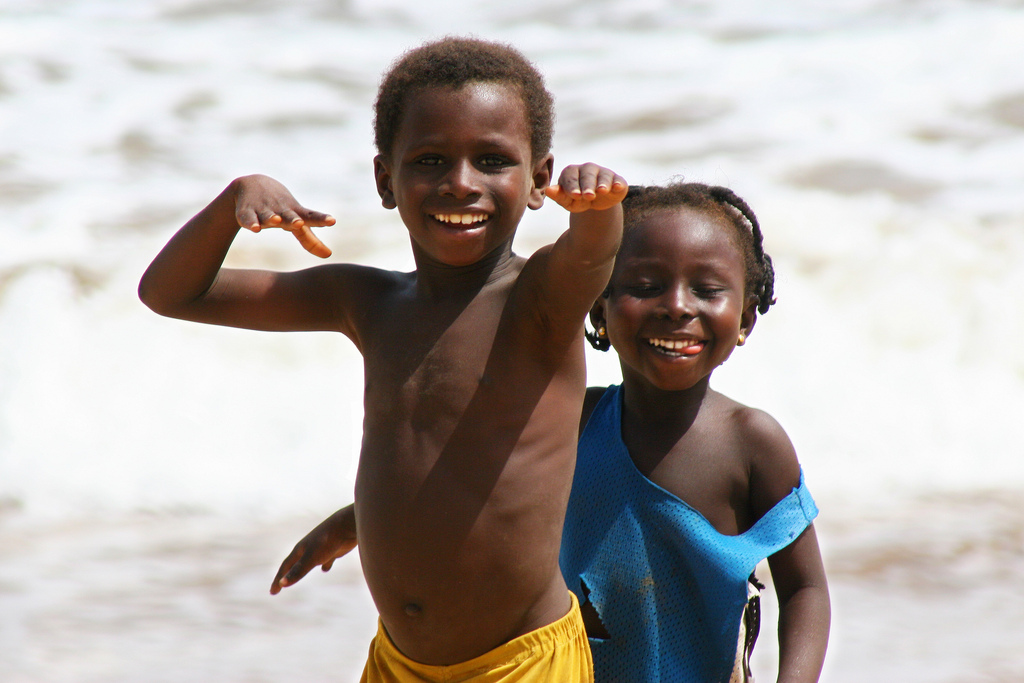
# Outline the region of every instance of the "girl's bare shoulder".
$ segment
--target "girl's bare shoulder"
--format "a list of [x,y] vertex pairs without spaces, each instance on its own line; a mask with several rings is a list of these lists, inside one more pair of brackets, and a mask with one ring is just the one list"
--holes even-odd
[[724,442],[730,443],[736,454],[744,463],[749,474],[749,494],[752,517],[756,520],[799,485],[800,475],[800,466],[794,445],[781,424],[767,412],[740,403],[719,393],[716,398],[716,410],[720,415],[719,426],[726,432]]

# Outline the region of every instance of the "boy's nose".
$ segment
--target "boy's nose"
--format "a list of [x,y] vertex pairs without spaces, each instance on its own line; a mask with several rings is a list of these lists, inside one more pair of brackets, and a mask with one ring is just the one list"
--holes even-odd
[[445,175],[439,187],[439,192],[443,195],[453,196],[460,199],[480,193],[477,181],[477,173],[472,164],[467,161],[452,163],[449,171]]

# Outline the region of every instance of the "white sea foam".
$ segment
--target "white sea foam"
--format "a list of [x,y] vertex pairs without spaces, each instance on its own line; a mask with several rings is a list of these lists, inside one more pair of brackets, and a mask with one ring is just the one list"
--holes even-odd
[[[778,415],[793,434],[816,488],[841,493],[851,479],[894,488],[1024,485],[1019,414],[1024,406],[1024,315],[1012,298],[1022,283],[1024,213],[1019,203],[1024,145],[1023,13],[1012,5],[934,2],[894,7],[867,2],[790,4],[768,13],[755,3],[564,4],[461,12],[462,4],[260,4],[253,9],[169,1],[131,8],[117,2],[6,3],[0,34],[3,140],[0,144],[0,198],[6,217],[1,251],[0,493],[39,513],[83,505],[120,508],[175,506],[296,508],[347,495],[358,441],[358,361],[345,340],[203,329],[157,319],[134,301],[138,273],[173,230],[238,174],[260,171],[281,177],[304,202],[338,214],[342,225],[324,235],[340,257],[405,269],[410,263],[398,217],[379,208],[371,180],[370,106],[379,71],[403,49],[441,32],[470,31],[519,44],[543,69],[558,100],[558,162],[598,159],[640,183],[680,176],[731,185],[758,210],[779,272],[779,306],[763,319],[751,343],[719,372],[720,387]],[[242,235],[234,259],[274,267],[302,267],[312,262],[285,237]],[[519,249],[530,251],[562,230],[564,216],[550,206],[524,223]],[[593,382],[615,381],[614,362],[593,360]]]
[[[129,4],[112,0],[1,0],[0,11],[0,509],[19,508],[23,523],[146,510],[270,516],[321,514],[350,499],[360,435],[361,364],[358,355],[341,336],[265,334],[190,325],[156,317],[138,303],[134,290],[142,270],[171,233],[237,175],[259,171],[281,178],[305,204],[336,214],[340,226],[321,233],[338,258],[403,269],[411,267],[407,239],[396,214],[381,209],[372,184],[371,106],[379,73],[404,49],[445,33],[469,33],[515,43],[543,69],[557,100],[556,162],[595,160],[616,168],[635,184],[679,177],[730,185],[759,215],[778,271],[778,306],[761,319],[750,342],[715,374],[718,389],[774,414],[792,434],[816,497],[854,518],[880,499],[1024,488],[1024,308],[1017,299],[1024,286],[1024,68],[1024,9],[1018,1],[814,2],[524,2],[471,6],[460,2],[338,1],[223,3],[176,0]],[[231,262],[298,269],[314,263],[286,234],[240,235]],[[565,228],[565,214],[551,205],[525,219],[517,245],[526,254]],[[591,383],[618,381],[614,356],[590,354]]]

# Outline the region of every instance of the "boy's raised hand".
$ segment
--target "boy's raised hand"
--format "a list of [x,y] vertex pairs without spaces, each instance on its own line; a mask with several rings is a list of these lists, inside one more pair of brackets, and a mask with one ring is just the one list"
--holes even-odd
[[545,190],[545,194],[570,212],[575,213],[590,210],[603,210],[620,203],[626,195],[629,187],[624,178],[607,168],[591,163],[568,166],[561,172],[557,184],[548,186]]
[[281,183],[269,177],[261,175],[251,175],[234,180],[235,214],[239,226],[254,232],[267,228],[279,228],[291,232],[305,249],[312,254],[321,258],[328,258],[333,252],[316,237],[310,228],[334,225],[336,221],[332,216],[303,207]]
[[297,543],[291,552],[282,563],[273,581],[270,591],[273,596],[279,593],[282,588],[296,583],[317,565],[322,566],[322,571],[326,572],[330,570],[335,559],[342,557],[357,546],[354,506],[350,505],[337,511],[322,522]]

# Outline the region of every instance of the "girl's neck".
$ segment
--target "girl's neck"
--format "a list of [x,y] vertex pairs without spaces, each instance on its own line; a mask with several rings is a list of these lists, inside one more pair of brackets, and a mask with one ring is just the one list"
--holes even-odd
[[708,396],[714,393],[709,387],[709,376],[703,379],[695,385],[685,390],[671,391],[662,390],[639,378],[632,377],[624,368],[622,416],[622,433],[624,441],[631,452],[651,449],[667,453],[694,424]]

